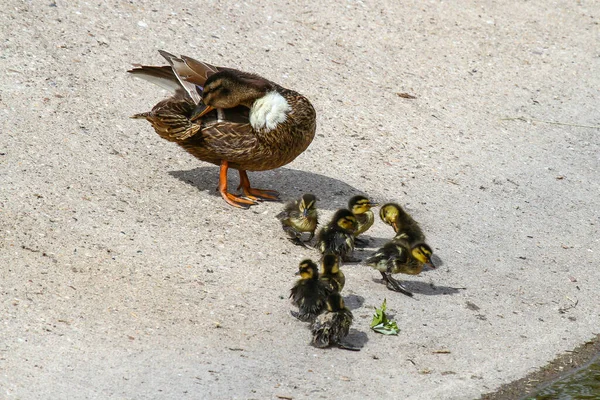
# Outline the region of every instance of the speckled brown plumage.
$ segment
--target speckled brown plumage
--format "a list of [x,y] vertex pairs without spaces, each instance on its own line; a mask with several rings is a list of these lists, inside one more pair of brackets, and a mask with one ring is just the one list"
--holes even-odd
[[[260,171],[274,169],[290,163],[309,146],[314,137],[316,126],[316,113],[310,102],[302,95],[256,75],[228,68],[217,67],[183,56],[179,57],[160,51],[171,66],[156,67],[152,66],[138,66],[129,72],[175,92],[173,96],[160,102],[149,112],[137,114],[132,117],[147,119],[162,138],[176,143],[198,159],[221,166],[220,191],[227,202],[237,207],[245,207],[263,199],[273,199],[276,192],[250,188],[245,171]],[[260,128],[256,129],[251,125],[249,112],[253,101],[270,92],[279,93],[289,105],[285,120],[278,122],[274,129]],[[230,106],[212,109],[212,105],[205,102],[207,81],[214,82],[217,78],[226,81],[235,93],[211,93],[211,101],[238,97],[244,100]],[[226,179],[228,167],[240,170],[240,180],[246,199],[242,199],[227,192]]]

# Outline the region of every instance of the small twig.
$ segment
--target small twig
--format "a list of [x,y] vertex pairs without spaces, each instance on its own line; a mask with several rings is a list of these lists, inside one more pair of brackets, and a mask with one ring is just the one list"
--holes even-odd
[[508,121],[514,121],[516,120],[524,122],[531,122],[544,123],[556,125],[567,126],[587,128],[596,129],[600,129],[600,125],[586,125],[570,123],[561,122],[544,120],[534,119],[533,118],[528,120],[524,117],[514,117],[512,118],[501,118],[501,120]]
[[563,314],[570,310],[574,308],[578,305],[578,299],[575,301],[574,301],[568,297],[566,298],[572,302],[572,304],[571,305],[559,308],[558,311],[561,314]]
[[401,93],[397,92],[396,95],[399,97],[407,99],[416,99],[417,97],[413,95],[406,93]]

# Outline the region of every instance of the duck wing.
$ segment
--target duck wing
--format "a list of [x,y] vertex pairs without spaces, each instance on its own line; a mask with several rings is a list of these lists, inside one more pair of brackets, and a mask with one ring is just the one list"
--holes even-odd
[[195,60],[195,59],[185,56],[178,57],[163,50],[158,51],[166,60],[169,64],[176,78],[192,99],[196,104],[200,104],[203,87],[208,77],[217,72],[219,72],[219,68],[209,64]]
[[182,87],[170,66],[147,66],[139,64],[133,64],[135,68],[127,71],[135,76],[155,84],[163,88],[177,93]]

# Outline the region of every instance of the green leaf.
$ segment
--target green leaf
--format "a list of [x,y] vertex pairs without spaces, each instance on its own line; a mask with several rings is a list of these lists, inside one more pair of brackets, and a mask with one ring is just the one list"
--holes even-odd
[[398,335],[399,329],[396,322],[388,319],[385,312],[387,308],[386,300],[385,298],[380,309],[375,308],[375,313],[372,320],[370,327],[376,332],[381,333],[385,335]]

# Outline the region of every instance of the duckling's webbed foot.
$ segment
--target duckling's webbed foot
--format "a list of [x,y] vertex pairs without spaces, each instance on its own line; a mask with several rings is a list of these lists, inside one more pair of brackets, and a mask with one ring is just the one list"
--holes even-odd
[[383,278],[386,283],[386,287],[390,290],[402,293],[410,297],[413,297],[413,293],[412,293],[404,288],[399,281],[393,278],[389,274],[382,272],[381,273]]
[[308,248],[307,244],[304,242],[298,237],[290,237],[287,239],[295,245],[303,247]]
[[355,238],[355,247],[362,248],[367,247],[369,243],[369,240],[367,239],[359,238]]
[[296,231],[293,227],[284,225],[283,228],[284,232],[288,235],[288,240],[294,244],[299,246],[306,247],[307,247],[305,243],[301,239],[301,234]]
[[361,262],[361,259],[356,257],[351,256],[353,255],[348,255],[346,254],[341,257],[343,262],[350,263],[357,263]]
[[303,322],[310,322],[314,320],[316,316],[314,314],[308,313],[302,313],[295,311],[290,311],[290,314],[295,318]]
[[279,201],[279,195],[278,191],[253,188],[250,185],[249,179],[246,172],[247,171],[239,170],[240,180],[240,184],[237,189],[242,189],[244,196],[252,200],[257,201]]

